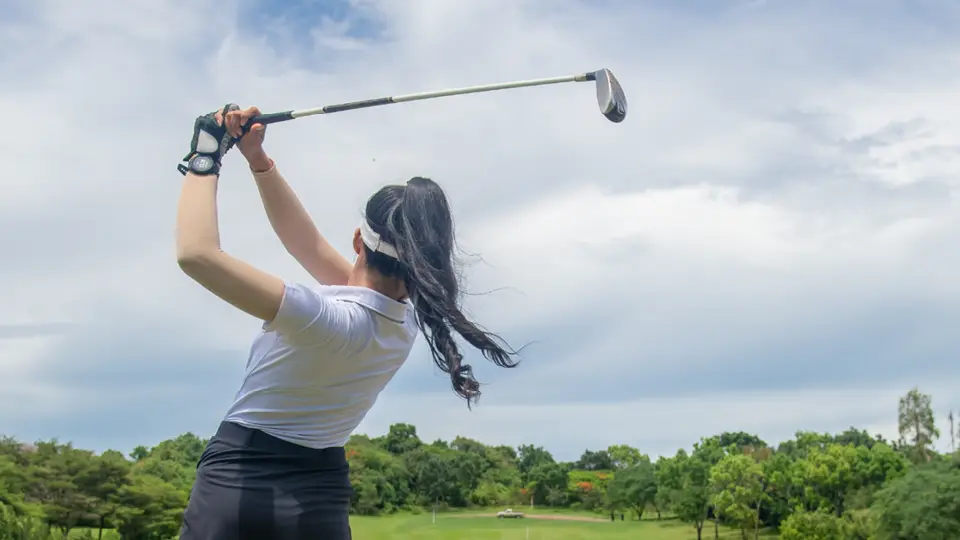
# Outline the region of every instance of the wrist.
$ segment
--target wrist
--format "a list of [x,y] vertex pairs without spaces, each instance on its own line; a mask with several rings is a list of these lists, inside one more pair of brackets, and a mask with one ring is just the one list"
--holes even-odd
[[265,152],[261,151],[256,154],[252,155],[247,158],[248,163],[252,171],[258,173],[267,171],[273,167],[274,162]]

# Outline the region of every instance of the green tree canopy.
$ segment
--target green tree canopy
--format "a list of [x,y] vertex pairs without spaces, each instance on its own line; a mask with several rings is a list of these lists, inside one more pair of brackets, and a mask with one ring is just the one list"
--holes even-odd
[[960,537],[960,460],[955,458],[937,460],[910,470],[903,476],[892,481],[878,493],[871,509],[871,517],[876,525],[874,540],[898,540],[902,539],[931,540],[954,540]]

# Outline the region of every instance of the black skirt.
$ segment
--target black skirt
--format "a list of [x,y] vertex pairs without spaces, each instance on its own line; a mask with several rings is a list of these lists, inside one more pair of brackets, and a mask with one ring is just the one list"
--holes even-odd
[[224,421],[203,453],[197,467],[197,475],[184,516],[180,540],[350,540],[349,514],[352,491],[349,480],[349,469],[343,447],[317,450],[284,441],[257,430]]

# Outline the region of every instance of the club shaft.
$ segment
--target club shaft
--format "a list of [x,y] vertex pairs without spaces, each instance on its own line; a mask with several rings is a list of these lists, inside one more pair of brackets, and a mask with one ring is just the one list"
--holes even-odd
[[592,81],[596,78],[593,72],[577,75],[490,84],[386,97],[329,105],[321,107],[281,112],[262,115],[254,118],[251,124],[258,123],[267,124],[290,120],[306,116],[318,115],[406,102],[458,95],[536,86],[574,82]]

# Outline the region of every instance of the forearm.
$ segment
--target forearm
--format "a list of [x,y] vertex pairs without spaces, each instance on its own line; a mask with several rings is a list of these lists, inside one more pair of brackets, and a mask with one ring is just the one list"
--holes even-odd
[[220,251],[220,242],[216,199],[217,195],[218,179],[217,175],[199,176],[188,172],[184,180],[178,205],[176,224],[176,245],[178,261],[183,261],[211,255]]
[[249,160],[268,220],[286,250],[318,280],[330,284],[339,284],[346,281],[345,260],[329,243],[318,230],[312,219],[292,189],[279,172],[271,159],[264,155]]
[[291,188],[270,158],[265,156],[250,161],[251,167],[269,222],[285,247],[292,252],[314,247],[323,239],[309,215]]

